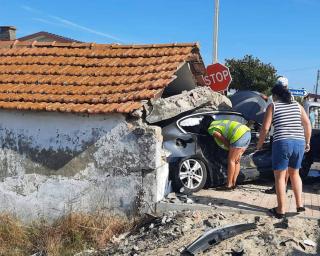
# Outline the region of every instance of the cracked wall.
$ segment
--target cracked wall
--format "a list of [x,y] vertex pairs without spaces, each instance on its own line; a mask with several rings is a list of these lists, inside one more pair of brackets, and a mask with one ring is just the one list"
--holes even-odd
[[168,167],[162,154],[162,138],[160,128],[147,126],[140,122],[127,122],[124,116],[119,114],[107,115],[83,115],[37,112],[7,111],[2,110],[0,125],[0,212],[10,212],[27,221],[42,217],[49,219],[53,219],[72,211],[80,211],[89,212],[97,210],[110,210],[121,213],[134,214],[142,210],[152,210],[154,203],[162,198],[165,192],[168,176]]

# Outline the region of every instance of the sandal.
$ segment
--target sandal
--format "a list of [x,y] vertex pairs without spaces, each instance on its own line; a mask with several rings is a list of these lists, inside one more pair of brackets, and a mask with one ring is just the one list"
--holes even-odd
[[304,212],[306,210],[305,207],[297,207],[297,212],[299,213],[300,212]]
[[286,217],[286,216],[285,214],[279,213],[277,212],[277,208],[275,207],[276,208],[272,208],[267,211],[274,216],[274,217],[278,219],[282,219]]

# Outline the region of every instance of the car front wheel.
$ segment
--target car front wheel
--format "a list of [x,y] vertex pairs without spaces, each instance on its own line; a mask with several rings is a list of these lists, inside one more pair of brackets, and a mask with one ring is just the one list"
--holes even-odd
[[181,161],[178,168],[174,172],[173,183],[173,187],[175,191],[187,194],[199,191],[205,186],[207,178],[207,169],[204,163],[198,159],[190,158]]

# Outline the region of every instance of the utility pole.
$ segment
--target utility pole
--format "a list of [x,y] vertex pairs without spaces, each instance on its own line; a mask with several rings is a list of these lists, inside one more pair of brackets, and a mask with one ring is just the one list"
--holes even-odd
[[320,77],[320,70],[318,70],[317,73],[317,78],[315,92],[316,96],[318,93],[318,89]]
[[214,23],[213,40],[213,63],[217,63],[218,61],[218,35],[219,17],[219,0],[215,0],[214,13]]

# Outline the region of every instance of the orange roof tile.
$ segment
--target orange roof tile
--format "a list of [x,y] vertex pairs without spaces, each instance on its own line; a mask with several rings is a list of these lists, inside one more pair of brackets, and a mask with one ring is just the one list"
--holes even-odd
[[28,42],[22,41],[0,41],[0,108],[9,109],[51,111],[82,113],[108,113],[112,112],[129,113],[141,107],[141,100],[148,100],[158,96],[169,83],[175,79],[175,73],[185,62],[189,62],[196,82],[201,84],[200,76],[206,72],[199,51],[198,44],[171,44],[149,45],[121,45],[85,43]]

